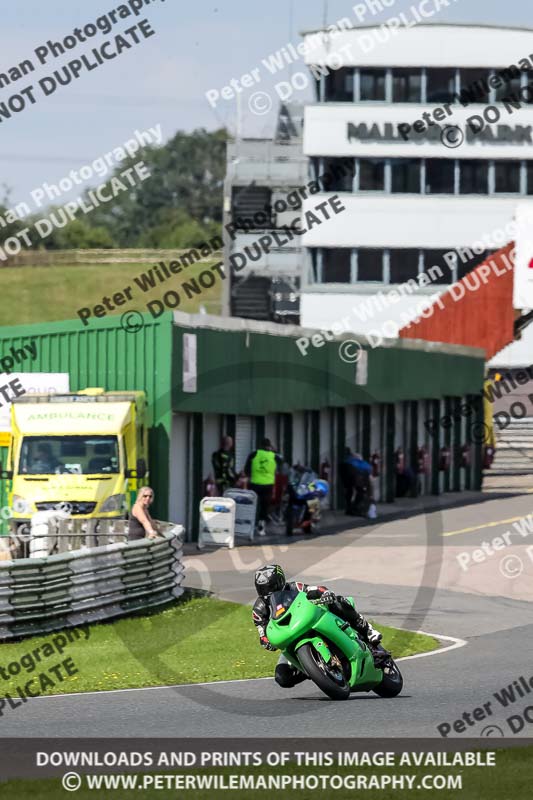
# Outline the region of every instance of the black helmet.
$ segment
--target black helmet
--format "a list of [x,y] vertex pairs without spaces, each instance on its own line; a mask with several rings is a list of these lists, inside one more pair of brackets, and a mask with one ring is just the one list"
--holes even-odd
[[259,596],[265,597],[273,592],[278,591],[284,588],[286,581],[285,575],[281,566],[275,564],[265,565],[255,572],[255,587]]

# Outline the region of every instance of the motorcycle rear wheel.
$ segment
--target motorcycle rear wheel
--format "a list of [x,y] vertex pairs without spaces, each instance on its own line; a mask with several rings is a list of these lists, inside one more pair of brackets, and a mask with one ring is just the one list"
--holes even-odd
[[373,691],[382,698],[391,698],[399,695],[403,687],[403,678],[399,669],[393,659],[391,658],[383,670],[383,680]]
[[346,700],[350,694],[350,687],[343,670],[333,666],[324,661],[321,655],[311,643],[307,643],[297,650],[298,659],[310,679],[329,697],[334,700]]

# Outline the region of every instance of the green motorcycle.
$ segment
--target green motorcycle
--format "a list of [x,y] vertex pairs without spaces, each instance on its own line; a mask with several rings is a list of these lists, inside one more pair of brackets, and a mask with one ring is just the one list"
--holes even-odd
[[305,593],[292,590],[283,590],[270,595],[270,619],[266,629],[266,634],[271,644],[278,648],[292,665],[309,677],[330,699],[341,700],[347,699],[351,692],[367,692],[372,690],[381,697],[395,697],[402,691],[403,678],[390,653],[379,645],[371,649],[358,635],[347,622],[338,617],[318,601],[310,601]]

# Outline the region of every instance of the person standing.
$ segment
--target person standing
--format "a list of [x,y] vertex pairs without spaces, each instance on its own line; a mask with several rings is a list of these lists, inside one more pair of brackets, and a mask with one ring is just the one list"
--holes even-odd
[[235,484],[236,479],[235,466],[235,456],[233,446],[233,439],[229,436],[224,436],[221,441],[221,445],[219,449],[212,454],[212,463],[217,490],[219,496],[223,496],[224,492]]
[[258,499],[256,517],[259,536],[266,536],[266,521],[271,504],[277,469],[281,467],[282,461],[281,457],[275,453],[269,439],[265,438],[258,449],[249,454],[244,471],[250,478],[250,489],[256,493]]
[[376,511],[372,485],[370,476],[371,472],[371,465],[358,453],[353,453],[350,448],[346,446],[344,460],[340,466],[340,474],[345,493],[346,514],[369,516],[373,518]]
[[154,499],[154,493],[152,488],[145,486],[140,489],[135,503],[131,512],[128,528],[128,541],[133,541],[148,538],[150,539],[157,538],[156,524],[150,515],[149,508]]
[[350,461],[353,455],[349,447],[345,448],[344,460],[339,463],[339,478],[343,487],[345,502],[345,515],[355,515],[355,507],[354,496],[356,487],[357,473],[355,466]]

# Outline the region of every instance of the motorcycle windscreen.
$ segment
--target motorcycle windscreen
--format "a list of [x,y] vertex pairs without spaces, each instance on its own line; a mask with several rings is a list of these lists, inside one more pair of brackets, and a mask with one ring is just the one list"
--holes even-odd
[[275,620],[279,618],[287,611],[298,595],[299,592],[295,590],[283,590],[281,591],[272,593],[269,600],[270,604],[271,619]]

